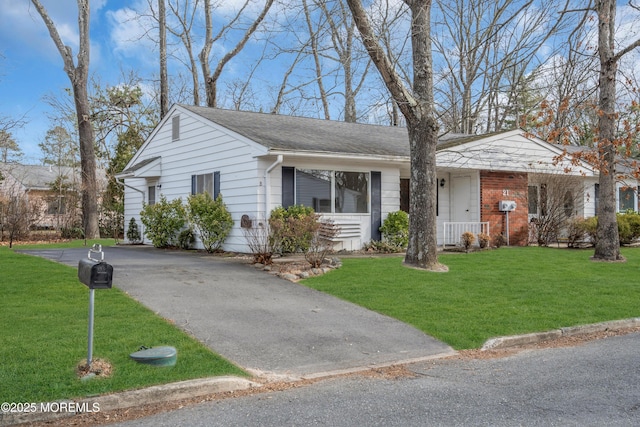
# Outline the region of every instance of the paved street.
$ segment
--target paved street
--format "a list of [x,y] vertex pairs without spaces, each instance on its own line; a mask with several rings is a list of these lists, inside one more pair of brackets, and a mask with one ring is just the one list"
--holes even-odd
[[640,426],[640,334],[636,334],[599,340],[575,347],[527,351],[505,358],[485,360],[440,360],[415,364],[409,367],[415,376],[396,379],[357,377],[330,379],[306,387],[239,398],[224,399],[120,424],[117,426],[305,426],[316,425],[339,426],[608,426]]

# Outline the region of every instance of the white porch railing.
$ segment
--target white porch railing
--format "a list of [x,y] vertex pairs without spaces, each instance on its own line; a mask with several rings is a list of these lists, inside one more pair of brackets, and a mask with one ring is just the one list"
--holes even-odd
[[462,234],[467,231],[473,233],[476,237],[475,244],[478,244],[477,234],[482,233],[489,235],[489,222],[444,222],[443,242],[442,244],[443,248],[447,245],[456,245],[460,242]]

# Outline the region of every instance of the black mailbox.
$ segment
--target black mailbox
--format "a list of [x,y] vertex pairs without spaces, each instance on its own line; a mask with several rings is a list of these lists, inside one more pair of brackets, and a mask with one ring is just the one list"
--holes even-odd
[[91,289],[110,289],[112,286],[113,266],[105,262],[88,258],[86,259],[80,259],[78,267],[78,277],[80,281]]

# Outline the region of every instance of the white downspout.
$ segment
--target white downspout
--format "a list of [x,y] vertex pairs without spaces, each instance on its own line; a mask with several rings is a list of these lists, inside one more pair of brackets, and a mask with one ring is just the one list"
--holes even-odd
[[273,169],[279,165],[283,163],[283,155],[279,154],[277,157],[276,161],[265,170],[264,183],[265,181],[265,215],[263,219],[268,220],[269,208],[271,205],[271,185],[270,174]]

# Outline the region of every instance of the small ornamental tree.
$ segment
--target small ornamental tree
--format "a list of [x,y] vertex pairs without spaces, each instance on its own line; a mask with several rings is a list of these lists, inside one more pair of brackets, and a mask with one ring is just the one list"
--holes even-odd
[[129,242],[135,244],[140,243],[141,239],[141,237],[138,225],[134,217],[132,217],[129,222],[128,228],[127,231],[127,238]]
[[317,268],[321,266],[325,259],[328,253],[333,252],[333,240],[340,232],[340,227],[335,225],[332,221],[324,221],[319,224],[319,227],[313,235],[309,248],[305,253],[305,258],[312,268]]
[[205,250],[210,253],[220,250],[223,244],[230,232],[233,226],[233,219],[222,199],[221,194],[214,200],[209,193],[205,192],[189,196],[187,206],[188,218],[191,223],[199,235]]
[[186,222],[186,213],[180,197],[170,202],[166,200],[165,196],[161,196],[159,201],[152,205],[145,204],[141,213],[141,219],[146,229],[145,233],[156,248],[163,248],[171,246],[176,246],[178,233],[182,230]]
[[273,258],[272,240],[268,224],[266,221],[258,220],[250,220],[249,224],[242,226],[242,230],[250,250],[253,255],[253,262],[266,265],[270,265],[273,263],[272,256]]

